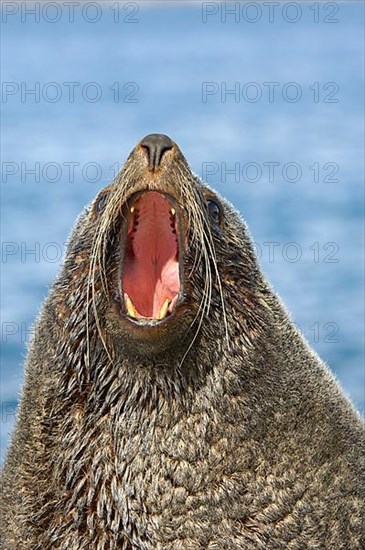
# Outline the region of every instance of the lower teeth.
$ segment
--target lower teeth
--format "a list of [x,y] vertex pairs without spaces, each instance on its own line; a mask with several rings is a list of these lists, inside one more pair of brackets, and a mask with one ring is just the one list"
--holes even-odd
[[[146,318],[140,315],[127,293],[124,293],[124,301],[127,313],[130,317],[137,319],[142,318]],[[163,320],[167,315],[169,311],[169,308],[172,302],[166,298],[161,308],[156,317],[152,317],[152,319]]]

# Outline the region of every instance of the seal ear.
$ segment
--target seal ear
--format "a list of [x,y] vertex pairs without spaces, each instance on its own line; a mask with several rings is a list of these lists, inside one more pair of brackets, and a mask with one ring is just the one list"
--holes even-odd
[[206,202],[207,202],[207,205],[210,217],[213,223],[217,225],[220,225],[222,220],[222,210],[220,205],[217,201],[210,198],[208,198]]
[[98,217],[101,214],[105,207],[108,199],[109,191],[103,190],[95,200],[93,207],[94,214]]

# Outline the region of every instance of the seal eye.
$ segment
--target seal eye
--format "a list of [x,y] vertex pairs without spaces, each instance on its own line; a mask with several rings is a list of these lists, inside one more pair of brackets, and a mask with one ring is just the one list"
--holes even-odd
[[103,194],[99,196],[96,202],[95,207],[95,211],[97,215],[100,215],[102,212],[107,202],[108,195],[107,193],[103,193]]
[[207,204],[209,213],[213,222],[216,224],[220,224],[221,220],[221,211],[220,207],[217,202],[211,199],[207,199]]

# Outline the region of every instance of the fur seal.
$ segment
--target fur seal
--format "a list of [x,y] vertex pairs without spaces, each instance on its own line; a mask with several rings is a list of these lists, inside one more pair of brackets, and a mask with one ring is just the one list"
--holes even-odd
[[100,192],[88,210],[81,215],[71,236],[64,265],[42,309],[25,367],[25,382],[16,426],[2,476],[2,547],[8,550],[221,549],[364,549],[363,529],[364,467],[365,448],[363,423],[325,366],[294,327],[286,311],[260,271],[245,224],[233,207],[194,175],[176,144],[165,135],[153,134],[145,137],[133,150],[115,182]]

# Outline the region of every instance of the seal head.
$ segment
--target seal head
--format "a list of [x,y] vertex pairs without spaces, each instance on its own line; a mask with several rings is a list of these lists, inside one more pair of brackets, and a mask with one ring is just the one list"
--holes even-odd
[[[83,242],[93,243],[88,254],[82,249],[84,261],[80,260],[80,224],[76,231],[77,238],[71,239],[69,262],[73,262],[72,271],[80,292],[82,273],[87,274],[85,291],[98,330],[107,350],[112,349],[123,350],[129,357],[144,358],[162,364],[181,363],[195,342],[201,338],[201,331],[213,331],[215,340],[229,337],[226,319],[226,306],[223,286],[235,284],[236,265],[239,261],[247,275],[247,284],[238,299],[249,300],[258,270],[251,253],[251,245],[244,234],[249,250],[243,248],[230,227],[240,227],[240,221],[230,206],[193,175],[179,148],[167,135],[152,134],[145,137],[132,151],[116,181],[99,194],[88,213],[82,218]],[[250,308],[247,308],[247,322],[250,318]]]

